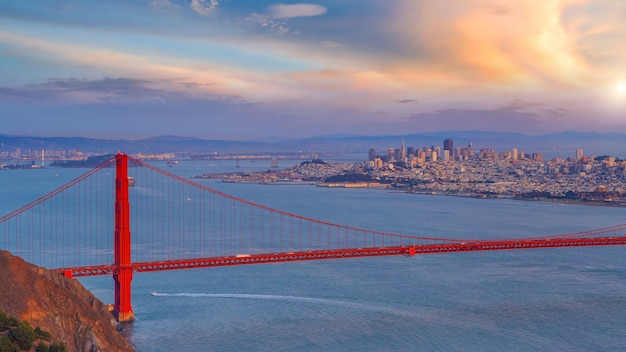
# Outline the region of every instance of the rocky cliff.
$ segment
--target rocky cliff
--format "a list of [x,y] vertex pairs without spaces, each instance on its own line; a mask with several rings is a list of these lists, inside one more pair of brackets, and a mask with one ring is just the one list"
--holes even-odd
[[111,351],[134,351],[131,346],[116,330],[116,323],[105,305],[96,298],[75,279],[68,279],[54,272],[33,265],[0,249],[0,309],[10,315],[30,322],[32,326],[37,326],[51,333],[53,340],[65,343],[68,351],[82,352]]

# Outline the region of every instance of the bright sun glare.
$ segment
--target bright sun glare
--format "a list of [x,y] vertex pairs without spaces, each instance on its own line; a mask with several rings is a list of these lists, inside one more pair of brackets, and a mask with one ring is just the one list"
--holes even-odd
[[625,81],[621,81],[617,83],[616,88],[617,93],[622,94],[626,94],[626,83]]

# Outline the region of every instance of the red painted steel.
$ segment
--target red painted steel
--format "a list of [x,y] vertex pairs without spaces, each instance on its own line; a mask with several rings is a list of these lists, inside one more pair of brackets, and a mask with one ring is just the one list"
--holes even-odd
[[131,304],[131,284],[133,272],[131,261],[130,208],[128,186],[128,157],[124,154],[118,154],[116,157],[116,179],[115,224],[115,232],[114,257],[116,270],[113,274],[113,278],[115,282],[115,292],[114,315],[119,322],[128,322],[134,320],[134,315]]
[[[133,272],[148,272],[228,266],[275,263],[301,261],[384,256],[395,256],[402,255],[411,256],[417,254],[434,254],[462,252],[526,249],[573,247],[590,246],[603,246],[626,245],[626,236],[621,237],[591,238],[558,238],[527,240],[500,240],[446,244],[420,245],[329,250],[249,255],[162,261],[154,262],[132,263]],[[118,269],[116,266],[97,266],[59,269],[63,273],[70,271],[74,277],[106,275],[115,275]]]
[[[241,265],[381,256],[388,256],[519,249],[626,245],[626,225],[556,236],[498,240],[454,239],[395,234],[361,229],[318,220],[271,208],[229,195],[161,170],[124,154],[119,154],[93,170],[45,196],[1,218],[0,224],[23,217],[27,219],[24,226],[15,220],[15,241],[32,252],[31,230],[46,217],[45,211],[35,219],[28,211],[47,201],[54,200],[51,207],[63,209],[53,224],[62,235],[62,245],[74,246],[74,252],[80,252],[80,248],[92,249],[92,253],[109,252],[110,243],[104,246],[91,246],[91,240],[100,243],[91,230],[103,223],[85,225],[75,219],[91,218],[91,208],[82,206],[92,200],[86,189],[91,183],[83,182],[100,170],[116,162],[113,258],[107,257],[97,265],[95,260],[61,262],[59,273],[67,277],[112,275],[115,283],[115,299],[114,314],[119,321],[132,321],[134,317],[131,302],[131,284],[134,273]],[[168,202],[161,206],[155,202],[141,204],[134,198],[135,227],[141,218],[154,226],[145,225],[133,228],[135,236],[144,238],[142,250],[135,253],[136,262],[132,263],[129,186],[129,166],[130,162],[144,170],[153,170],[159,178],[155,179],[154,174],[137,181],[143,193],[132,191],[133,197],[146,193],[151,181],[156,194],[165,194]],[[206,192],[199,195],[198,208],[187,207],[195,203],[190,189]],[[63,207],[63,201],[73,196],[85,202]],[[108,198],[105,207],[109,211],[102,221],[109,225],[112,198]],[[81,244],[77,239],[81,233],[91,234],[88,245]],[[166,256],[141,257],[142,253],[166,253]],[[95,181],[96,189],[101,190],[105,184]],[[190,223],[203,224],[198,228],[185,226]],[[184,247],[187,239],[196,247]],[[142,176],[137,169],[132,169],[135,177]],[[67,257],[62,246],[61,259]],[[78,190],[74,193],[65,192],[71,188]],[[106,194],[112,197],[112,191],[107,189]],[[105,187],[112,184],[109,177]]]

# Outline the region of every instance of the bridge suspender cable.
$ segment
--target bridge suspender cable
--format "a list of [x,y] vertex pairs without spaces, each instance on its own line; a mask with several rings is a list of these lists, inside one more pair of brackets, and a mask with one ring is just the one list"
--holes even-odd
[[[114,316],[121,322],[132,321],[134,317],[131,301],[131,285],[133,273],[223,266],[379,256],[406,255],[512,249],[626,245],[626,224],[595,230],[555,236],[511,239],[454,239],[397,234],[361,229],[306,217],[275,209],[232,196],[172,174],[124,154],[118,154],[95,168],[44,196],[0,218],[0,246],[44,267],[56,268],[67,277],[112,275],[115,283]],[[131,259],[131,228],[133,233],[135,251]],[[114,162],[115,174],[111,173]]]

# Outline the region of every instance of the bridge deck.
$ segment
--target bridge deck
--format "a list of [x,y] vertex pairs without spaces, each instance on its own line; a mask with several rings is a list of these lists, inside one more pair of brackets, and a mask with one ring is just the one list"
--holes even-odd
[[[134,272],[147,272],[226,266],[276,263],[285,262],[350,258],[381,256],[394,256],[401,255],[412,256],[418,254],[432,254],[458,252],[505,250],[547,248],[578,247],[585,246],[603,246],[626,245],[626,236],[624,237],[583,238],[560,238],[521,240],[472,241],[464,243],[398,246],[388,247],[354,248],[343,249],[248,255],[242,254],[234,256],[190,259],[152,262],[142,262],[132,263],[131,267]],[[66,268],[56,269],[68,277],[76,277],[106,275],[116,274],[118,267],[112,264],[108,265]]]

